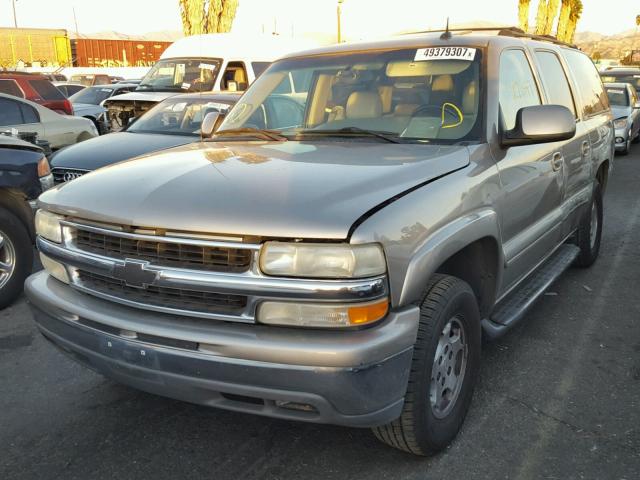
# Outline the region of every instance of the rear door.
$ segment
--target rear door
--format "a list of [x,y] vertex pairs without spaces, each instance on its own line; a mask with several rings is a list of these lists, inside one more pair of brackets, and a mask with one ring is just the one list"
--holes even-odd
[[[562,218],[561,206],[564,188],[564,178],[561,145],[556,143],[499,148],[497,161],[503,193],[500,202],[502,233],[507,266],[503,279],[503,292],[508,291],[536,267],[560,243]],[[524,107],[542,104],[542,98],[529,57],[522,48],[504,50],[500,56],[499,79],[499,101],[502,131],[514,129],[517,112]]]
[[9,99],[10,98],[0,97],[0,131],[11,130],[13,127],[21,133],[36,133],[40,139],[46,139],[46,132],[44,126],[41,122],[37,111],[32,106],[17,100]]
[[559,149],[562,153],[563,171],[565,188],[563,202],[564,218],[563,235],[568,236],[575,228],[579,219],[576,209],[580,204],[589,199],[590,157],[590,146],[588,126],[576,106],[580,103],[574,99],[569,80],[568,71],[556,51],[544,49],[536,49],[535,54],[539,74],[541,78],[548,104],[556,104],[565,106],[573,113],[576,119],[576,133],[572,140],[559,143]]

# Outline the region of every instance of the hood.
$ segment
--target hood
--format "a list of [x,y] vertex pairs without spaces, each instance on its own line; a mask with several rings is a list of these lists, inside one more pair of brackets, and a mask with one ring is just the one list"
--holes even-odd
[[153,92],[136,91],[113,96],[107,99],[103,103],[108,106],[110,102],[117,101],[123,101],[127,102],[142,101],[157,103],[167,98],[184,92],[178,92],[174,91],[168,92]]
[[93,104],[79,103],[72,103],[74,115],[78,116],[82,116],[90,114],[99,115],[107,110],[101,106]]
[[631,107],[625,106],[611,106],[611,109],[614,120],[623,117],[628,117],[631,113]]
[[290,238],[325,239],[346,239],[352,225],[369,210],[410,188],[469,165],[469,153],[467,147],[408,144],[385,144],[358,141],[309,143],[289,141],[284,143],[250,142],[200,142],[121,163],[84,176],[47,192],[40,198],[41,206],[60,213],[103,222],[180,231]]
[[70,168],[86,170],[93,170],[141,155],[168,148],[198,141],[199,137],[176,135],[169,135],[121,132],[117,132],[93,138],[64,148],[56,152],[51,156],[50,161],[52,168]]

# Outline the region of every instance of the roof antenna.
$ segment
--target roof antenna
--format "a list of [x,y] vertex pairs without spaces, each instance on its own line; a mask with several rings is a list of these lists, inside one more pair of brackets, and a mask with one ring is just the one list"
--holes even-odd
[[451,32],[449,30],[449,17],[447,17],[446,27],[445,30],[440,37],[440,39],[445,40],[447,40],[451,38],[452,36]]

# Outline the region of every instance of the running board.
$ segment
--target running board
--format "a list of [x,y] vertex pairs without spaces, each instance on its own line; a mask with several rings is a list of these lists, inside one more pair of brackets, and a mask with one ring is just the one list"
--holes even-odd
[[564,244],[518,287],[496,306],[489,319],[482,319],[482,326],[485,334],[488,338],[493,339],[500,337],[525,317],[526,313],[538,298],[542,296],[548,287],[572,264],[579,254],[579,249],[576,245]]

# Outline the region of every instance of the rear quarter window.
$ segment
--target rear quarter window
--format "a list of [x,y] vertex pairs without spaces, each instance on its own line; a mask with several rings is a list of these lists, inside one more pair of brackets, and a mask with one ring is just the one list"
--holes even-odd
[[22,98],[25,98],[21,90],[17,84],[14,80],[6,79],[0,79],[0,93],[2,93]]
[[579,93],[582,100],[582,112],[584,116],[591,116],[607,110],[609,107],[609,102],[597,69],[589,57],[582,53],[576,50],[563,49],[563,55],[570,69],[572,77],[580,93]]
[[34,79],[28,81],[31,87],[45,100],[64,100],[65,98],[63,94],[51,83],[47,80],[38,80]]

